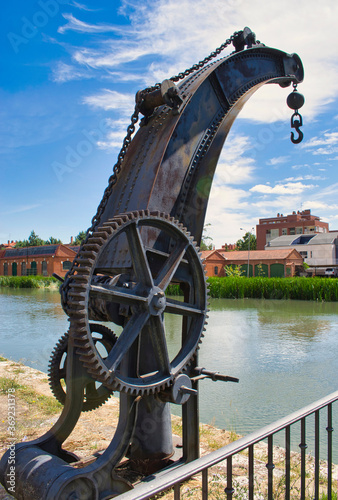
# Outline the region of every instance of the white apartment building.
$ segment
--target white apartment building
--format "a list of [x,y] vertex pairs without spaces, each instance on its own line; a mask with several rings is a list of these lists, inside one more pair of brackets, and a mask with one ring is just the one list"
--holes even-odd
[[265,246],[265,250],[289,248],[291,247],[296,249],[302,256],[305,262],[312,268],[318,268],[324,272],[324,269],[328,267],[338,267],[338,231],[331,231],[331,232],[315,234],[289,235],[284,235],[273,239]]

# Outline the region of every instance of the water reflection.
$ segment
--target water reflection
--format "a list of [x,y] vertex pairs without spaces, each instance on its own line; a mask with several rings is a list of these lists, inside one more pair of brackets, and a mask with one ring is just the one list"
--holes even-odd
[[53,290],[33,289],[5,289],[0,291],[0,307],[1,317],[0,336],[1,340],[0,353],[11,359],[22,362],[35,368],[46,372],[48,368],[48,363],[51,352],[58,339],[68,328],[68,322],[60,304],[60,297],[58,292]]
[[[269,301],[245,299],[241,300],[212,299],[207,331],[199,351],[199,365],[241,379],[239,384],[205,381],[200,382],[200,418],[202,422],[213,423],[222,428],[231,429],[244,434],[270,423],[336,390],[338,375],[336,356],[338,345],[338,305],[334,303],[320,303],[300,301]],[[58,339],[68,328],[68,321],[62,310],[58,292],[45,290],[13,290],[5,289],[0,292],[0,309],[2,318],[0,329],[1,346],[0,353],[15,360],[21,360],[27,364],[43,371],[47,370],[50,353]],[[178,351],[180,346],[181,319],[171,315],[165,315],[167,339],[171,356]],[[179,412],[179,408],[173,406],[173,411]]]

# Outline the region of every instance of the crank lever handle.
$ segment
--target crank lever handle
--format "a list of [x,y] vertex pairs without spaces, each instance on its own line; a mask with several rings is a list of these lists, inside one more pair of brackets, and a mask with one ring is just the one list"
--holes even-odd
[[52,276],[57,279],[62,283],[64,282],[64,278],[63,278],[56,273],[53,273]]
[[216,380],[227,382],[233,382],[238,383],[239,379],[234,377],[223,375],[218,372],[209,371],[204,368],[198,367],[196,367],[194,371],[197,376],[203,376],[207,378],[211,378],[214,381],[218,381]]
[[197,395],[198,393],[198,391],[194,389],[190,388],[192,387],[187,387],[183,385],[180,389],[179,392],[183,393],[181,394]]

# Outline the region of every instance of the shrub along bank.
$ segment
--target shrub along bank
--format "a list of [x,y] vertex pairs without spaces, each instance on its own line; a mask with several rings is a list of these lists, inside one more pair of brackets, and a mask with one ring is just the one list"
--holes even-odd
[[[275,299],[307,300],[324,301],[338,301],[338,279],[294,277],[294,278],[238,277],[211,277],[207,279],[209,287],[209,296],[212,298],[252,298]],[[170,285],[167,291],[167,295],[181,295],[178,285]]]
[[[212,298],[253,298],[276,299],[308,300],[323,301],[338,301],[338,279],[313,277],[314,278],[296,277],[292,278],[240,277],[211,277],[207,280],[209,287],[209,296]],[[21,288],[45,288],[47,287],[58,288],[59,283],[54,277],[32,276],[23,277],[0,276],[0,287]],[[178,285],[170,285],[166,291],[167,295],[182,295]]]
[[42,276],[36,275],[38,276],[0,276],[0,287],[21,288],[37,288],[54,287],[58,286],[59,282],[55,278],[51,277]]
[[223,278],[215,277],[208,278],[209,288],[209,295],[213,298],[253,298],[276,299],[308,300],[323,301],[338,301],[338,280],[334,279],[313,277],[313,278],[298,277],[290,278],[277,278],[255,277],[248,278],[244,277],[227,277]]

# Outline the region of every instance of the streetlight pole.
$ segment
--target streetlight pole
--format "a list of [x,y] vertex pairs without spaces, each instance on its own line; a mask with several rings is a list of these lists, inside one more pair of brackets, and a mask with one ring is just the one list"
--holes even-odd
[[[249,277],[250,273],[249,274],[250,257],[250,247],[252,231],[254,230],[253,226],[250,231],[246,231],[245,235],[246,234],[249,233],[248,250],[248,256],[247,273],[247,277]],[[242,229],[241,227],[240,230],[244,231],[243,227]]]

